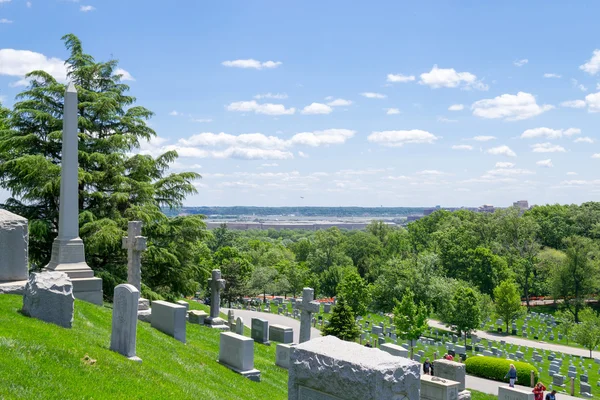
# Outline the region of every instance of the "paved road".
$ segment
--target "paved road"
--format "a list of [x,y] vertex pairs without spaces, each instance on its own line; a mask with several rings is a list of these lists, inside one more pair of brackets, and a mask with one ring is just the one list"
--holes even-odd
[[[503,340],[507,343],[530,347],[538,349],[542,349],[579,356],[589,357],[589,350],[545,342],[538,341],[507,335],[500,335],[478,330],[475,333],[478,337],[490,340],[498,341]],[[429,320],[428,322],[431,327],[447,330],[449,329],[441,322],[433,320]],[[593,357],[600,358],[600,351],[593,351]]]
[[[269,321],[269,325],[277,324],[287,326],[292,328],[294,333],[294,342],[298,343],[299,341],[300,321],[283,315],[245,310],[233,309],[236,318],[239,316],[243,318],[245,326],[251,328],[251,318],[261,318]],[[312,338],[321,336],[321,332],[317,329],[311,327],[311,336]],[[221,312],[227,315],[229,309],[221,308]]]

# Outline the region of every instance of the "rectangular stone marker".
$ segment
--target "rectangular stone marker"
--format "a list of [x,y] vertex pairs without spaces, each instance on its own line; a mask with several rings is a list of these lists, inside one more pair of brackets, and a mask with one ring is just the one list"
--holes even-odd
[[498,400],[534,400],[534,395],[531,391],[527,391],[514,388],[511,388],[507,386],[499,386],[498,389]]
[[188,316],[188,321],[193,324],[199,324],[203,325],[204,323],[205,318],[209,316],[206,312],[199,310],[191,310],[187,312]]
[[581,394],[587,394],[591,395],[591,385],[585,382],[580,382],[580,390]]
[[459,382],[459,391],[465,391],[466,375],[466,368],[465,364],[460,363],[443,359],[438,359],[433,362],[434,371],[434,375],[443,379],[447,379],[453,381]]
[[163,301],[152,301],[152,309],[151,326],[156,329],[184,343],[186,342],[186,310],[184,306]]
[[451,380],[442,379],[436,376],[422,375],[421,378],[421,386],[420,399],[425,400],[456,400],[458,397],[458,391],[459,383]]
[[373,334],[379,335],[383,333],[383,328],[379,326],[373,325],[371,331],[372,335]]
[[384,351],[392,355],[400,357],[408,358],[408,350],[401,346],[395,344],[389,343],[385,343],[380,345],[380,350]]
[[288,344],[293,342],[293,329],[290,327],[275,324],[269,326],[269,339],[273,341]]
[[26,281],[28,278],[28,222],[25,218],[0,208],[0,283],[14,281]]
[[140,358],[136,356],[136,343],[137,319],[139,292],[133,285],[127,284],[117,285],[114,291],[114,297],[112,321],[112,329],[110,349],[127,357],[131,360],[141,362]]
[[244,335],[244,323],[242,317],[237,317],[235,325],[235,333],[239,335]]
[[554,376],[553,374],[553,385],[555,386],[559,386],[563,387],[564,385],[564,383],[565,377],[559,374],[555,374]]
[[330,313],[331,309],[331,304],[329,303],[325,303],[324,306],[324,313]]
[[286,369],[290,368],[289,367],[290,359],[290,355],[293,350],[293,345],[289,344],[278,343],[276,346],[276,365]]
[[258,318],[251,318],[251,336],[254,341],[261,344],[270,345],[269,338],[269,323],[267,320]]
[[222,332],[220,335],[219,362],[234,371],[251,380],[260,382],[260,371],[254,368],[254,340],[250,338],[242,336],[232,332]]
[[331,336],[316,338],[295,347],[290,359],[288,386],[288,400],[386,400],[395,399],[418,400],[420,396],[420,365],[410,360],[390,355],[378,349],[367,348],[356,343],[346,342]]

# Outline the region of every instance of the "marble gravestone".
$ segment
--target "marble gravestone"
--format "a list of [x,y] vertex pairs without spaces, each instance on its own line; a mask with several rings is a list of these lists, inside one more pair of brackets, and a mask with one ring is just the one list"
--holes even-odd
[[228,312],[228,322],[229,330],[232,332],[234,332],[236,327],[235,315],[233,310],[230,309]]
[[384,351],[390,354],[395,356],[407,358],[409,357],[408,352],[408,350],[401,346],[391,343],[382,343],[384,344],[380,344],[380,350]]
[[232,332],[222,332],[220,335],[219,357],[218,362],[224,365],[230,369],[253,381],[260,381],[260,371],[254,368],[254,340],[250,338],[242,336]]
[[420,400],[456,400],[458,397],[458,389],[459,383],[451,380],[429,375],[421,375],[421,383]]
[[21,294],[28,278],[28,222],[25,218],[2,209],[0,209],[0,293],[17,294]]
[[336,400],[420,400],[420,365],[408,359],[393,356],[378,349],[364,347],[356,343],[343,341],[333,336],[326,336],[313,339],[295,346],[290,357],[288,380],[288,400],[309,400],[313,399]]
[[[142,222],[140,221],[128,221],[128,236],[122,238],[122,248],[127,249],[128,257],[128,278],[126,282],[136,288],[138,292],[141,292],[141,260],[142,252],[147,249],[146,237],[141,236]],[[145,311],[149,309],[149,300],[139,297],[138,302],[138,311]]]
[[54,272],[44,271],[42,273],[31,273],[25,286],[23,296],[23,306],[22,311],[24,315],[67,328],[71,328],[74,314],[74,304],[73,287],[69,278],[65,273],[53,271]]
[[215,268],[212,272],[212,277],[208,279],[209,286],[211,290],[211,294],[210,313],[209,318],[205,318],[205,324],[213,328],[223,330],[229,330],[229,328],[226,321],[220,318],[220,295],[226,284],[225,280],[221,278],[221,271]]
[[269,339],[281,343],[288,344],[293,342],[293,328],[286,326],[274,324],[269,326]]
[[276,365],[281,367],[287,369],[289,368],[290,356],[293,349],[294,344],[288,344],[278,343],[276,347]]
[[114,297],[112,321],[112,329],[110,349],[123,355],[134,361],[141,362],[142,360],[136,356],[137,313],[138,312],[139,292],[133,285],[127,284],[117,285],[114,291]]
[[153,301],[152,306],[151,326],[156,329],[168,335],[173,337],[183,343],[186,343],[186,308],[180,305],[163,301]]
[[244,335],[244,323],[242,317],[237,317],[235,325],[235,333],[239,335]]
[[466,368],[465,364],[460,363],[443,359],[438,359],[433,361],[434,374],[438,377],[454,381],[459,382],[459,392],[465,390],[466,384]]
[[301,310],[300,326],[299,341],[301,343],[311,340],[311,322],[312,314],[319,312],[320,308],[320,303],[314,301],[314,289],[310,288],[304,288],[303,293],[302,302],[299,304],[296,303],[296,308]]
[[254,341],[266,345],[270,345],[269,338],[269,324],[268,320],[257,318],[251,318],[251,336]]
[[73,288],[73,295],[77,298],[98,305],[103,305],[102,279],[94,277],[94,272],[87,264],[85,258],[84,244],[79,235],[79,192],[78,169],[78,105],[77,92],[73,83],[69,83],[65,93],[64,100],[61,163],[61,170],[58,235],[53,242],[50,262],[43,270],[62,272],[66,273],[71,280]]
[[534,394],[530,391],[523,390],[515,388],[511,388],[507,386],[499,386],[498,389],[498,400],[534,400]]

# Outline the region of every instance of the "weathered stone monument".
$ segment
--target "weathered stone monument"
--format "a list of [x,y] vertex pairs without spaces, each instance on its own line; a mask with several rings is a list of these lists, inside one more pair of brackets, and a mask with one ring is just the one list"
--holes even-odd
[[[134,286],[141,294],[141,259],[142,253],[147,247],[147,238],[142,236],[141,237],[142,221],[128,221],[128,236],[122,237],[122,248],[128,250],[128,284]],[[149,301],[140,297],[138,301],[138,311],[144,311],[149,310]]]
[[28,223],[27,219],[5,210],[0,209],[0,294],[4,293],[13,294],[21,294],[28,278]]
[[253,381],[260,381],[260,371],[254,368],[254,340],[250,338],[242,336],[232,332],[222,332],[220,335],[219,362],[232,370]]
[[402,346],[391,343],[382,343],[384,344],[380,344],[380,350],[384,351],[392,355],[400,357],[408,358],[408,350],[403,347]]
[[433,361],[434,372],[435,376],[446,379],[454,381],[459,382],[459,391],[464,391],[466,386],[466,368],[465,364],[460,363],[443,359],[438,359]]
[[429,375],[421,375],[421,384],[420,399],[425,400],[456,400],[458,397],[458,389],[459,383],[451,380]]
[[212,278],[209,278],[208,282],[211,289],[211,293],[210,314],[209,318],[205,319],[205,323],[211,327],[216,329],[229,330],[226,321],[220,318],[220,293],[225,288],[226,282],[225,280],[221,278],[221,270],[216,269],[212,271]]
[[295,346],[290,357],[288,385],[288,400],[324,399],[329,400],[418,400],[420,396],[420,365],[408,359],[393,356],[378,349],[367,348],[356,343],[346,342],[332,336],[317,338]]
[[136,354],[137,314],[138,310],[139,292],[137,288],[130,284],[123,284],[116,286],[114,292],[114,297],[112,323],[112,329],[110,349],[123,355],[134,361],[140,362],[142,361]]
[[270,345],[269,338],[269,324],[268,320],[263,319],[259,318],[251,318],[251,336],[254,341],[266,345]]
[[235,318],[234,311],[230,309],[228,312],[228,323],[229,329],[231,332],[235,331]]
[[153,301],[152,306],[152,311],[151,326],[156,329],[184,343],[186,342],[186,310],[184,306],[163,301]]
[[45,269],[49,271],[65,272],[71,280],[73,288],[73,295],[77,298],[99,305],[103,304],[102,279],[94,277],[94,273],[85,260],[84,244],[79,235],[79,193],[78,170],[78,107],[77,92],[73,83],[70,83],[65,93],[64,104],[61,163],[61,182],[59,208],[59,222],[58,235],[53,242],[51,259]]
[[193,324],[197,324],[204,325],[205,319],[206,319],[208,315],[206,312],[199,310],[190,310],[186,313],[188,314],[188,319],[189,323]]
[[527,391],[515,388],[511,388],[507,386],[499,386],[498,389],[498,400],[534,400],[534,395],[531,391]]
[[279,343],[276,347],[276,365],[286,369],[289,369],[290,357],[294,345],[288,344]]
[[34,273],[30,274],[29,279],[24,289],[23,298],[23,314],[40,320],[58,325],[67,328],[71,328],[72,326],[74,311],[74,304],[73,287],[69,278],[65,273],[44,271],[40,273]]
[[293,328],[281,325],[274,324],[269,326],[269,339],[281,343],[288,344],[293,342]]
[[296,308],[301,310],[300,324],[299,341],[301,343],[311,340],[311,322],[312,314],[318,312],[320,308],[320,303],[314,301],[314,289],[310,288],[303,288],[303,295],[301,304],[296,303]]
[[235,329],[235,333],[243,336],[244,334],[244,323],[242,317],[238,317],[236,320]]

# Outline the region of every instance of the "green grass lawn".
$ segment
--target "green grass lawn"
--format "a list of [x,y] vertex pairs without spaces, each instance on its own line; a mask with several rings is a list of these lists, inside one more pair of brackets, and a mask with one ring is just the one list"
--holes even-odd
[[[76,300],[73,329],[66,329],[19,314],[22,303],[22,296],[0,295],[0,399],[190,399],[287,400],[287,370],[275,366],[275,346],[254,345],[255,367],[261,371],[261,383],[253,382],[218,364],[219,331],[197,325],[187,324],[187,344],[183,344],[143,323],[138,323],[137,354],[143,360],[142,364],[135,363],[108,349],[110,342],[112,310]],[[495,396],[473,391],[473,400],[493,400]],[[208,310],[205,306],[190,301],[190,308]],[[92,364],[84,360],[86,355],[96,361]],[[249,328],[244,333],[249,336]]]

